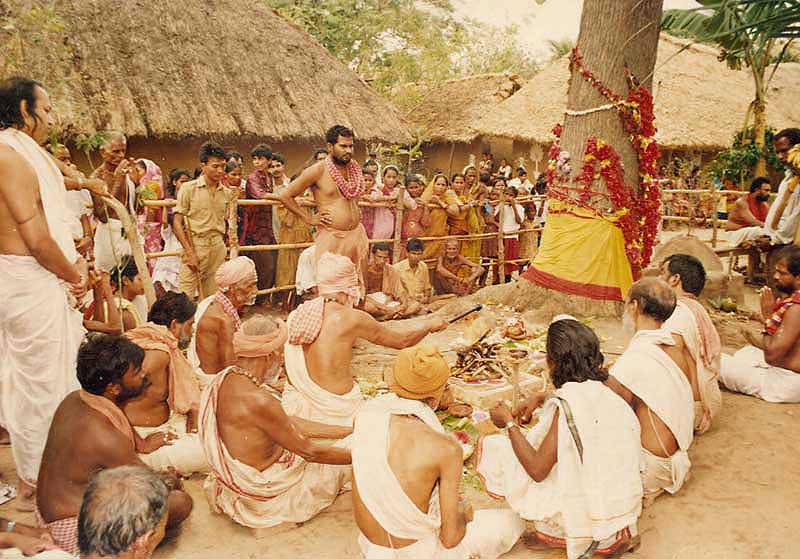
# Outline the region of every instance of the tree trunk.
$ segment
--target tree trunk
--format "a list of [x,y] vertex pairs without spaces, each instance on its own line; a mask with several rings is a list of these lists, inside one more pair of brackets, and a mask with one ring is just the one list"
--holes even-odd
[[753,104],[754,128],[754,144],[760,149],[761,154],[754,168],[754,177],[766,176],[766,159],[764,155],[764,150],[766,134],[766,104],[763,99],[757,97]]
[[[621,229],[610,220],[600,219],[583,205],[582,216],[573,215],[573,210],[580,206],[560,202],[551,196],[551,209],[537,257],[522,277],[527,280],[486,289],[484,297],[520,308],[532,305],[546,314],[563,312],[599,316],[618,315],[632,277]],[[623,98],[629,93],[625,69],[650,90],[657,51],[663,0],[584,0],[579,36],[576,45],[585,67],[598,81]],[[576,188],[575,179],[583,164],[587,138],[594,136],[610,145],[620,155],[626,183],[636,188],[639,184],[638,159],[616,110],[608,109],[565,117],[560,147],[571,155],[571,186]],[[569,80],[567,109],[573,112],[595,109],[609,103],[575,68]],[[594,196],[588,202],[593,211],[614,219],[613,206],[606,197]],[[596,180],[590,189],[598,193],[608,193],[605,182]],[[562,205],[561,212],[552,210],[557,204]]]

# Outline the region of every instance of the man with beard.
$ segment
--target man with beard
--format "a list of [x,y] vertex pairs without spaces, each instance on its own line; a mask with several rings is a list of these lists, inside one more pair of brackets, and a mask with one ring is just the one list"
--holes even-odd
[[753,344],[744,347],[732,355],[722,354],[720,380],[724,386],[730,390],[758,397],[770,402],[795,403],[800,401],[800,328],[800,247],[792,246],[781,251],[777,262],[774,276],[775,288],[786,297],[778,300],[768,287],[762,288],[760,295],[761,311],[765,321],[761,337],[756,337],[745,331],[745,335]]
[[187,356],[195,371],[201,390],[214,380],[214,376],[225,367],[235,364],[234,335],[241,327],[240,313],[245,306],[254,304],[257,292],[257,282],[256,267],[252,260],[244,256],[240,256],[222,264],[216,274],[216,283],[219,288],[217,292],[200,302],[195,313],[193,334],[188,348]]
[[125,337],[146,351],[142,367],[149,381],[142,394],[126,401],[121,407],[137,434],[137,449],[143,462],[158,472],[174,468],[181,476],[207,470],[207,462],[197,432],[200,391],[191,365],[180,350],[187,347],[190,340],[196,305],[183,293],[168,292],[156,301],[150,311],[148,323],[126,333]]
[[768,203],[771,193],[771,186],[768,177],[758,177],[752,181],[749,191],[749,194],[738,199],[734,204],[729,214],[725,229],[729,231],[735,231],[749,226],[763,227],[767,215],[770,207]]
[[786,168],[785,176],[779,186],[776,199],[770,208],[762,226],[751,226],[743,228],[731,233],[728,238],[730,243],[735,246],[745,243],[755,241],[760,244],[769,243],[775,245],[785,245],[793,242],[798,228],[798,218],[800,218],[800,191],[797,187],[800,182],[800,170],[796,162],[791,161],[789,154],[792,149],[800,143],[800,128],[787,128],[777,133],[773,140],[776,156]]
[[[100,147],[100,153],[103,163],[91,174],[91,178],[100,178],[107,184],[109,193],[127,207],[132,217],[136,217],[136,203],[135,185],[128,176],[136,162],[131,159],[126,159],[127,144],[125,135],[117,131],[106,132],[105,138]],[[94,215],[97,221],[94,238],[95,267],[105,271],[110,271],[122,264],[122,259],[131,254],[130,244],[124,236],[123,226],[114,209],[106,205],[102,197],[92,193]]]
[[[304,220],[307,225],[317,227],[317,235],[315,241],[317,262],[324,253],[341,254],[351,259],[356,266],[362,294],[364,294],[364,271],[368,254],[368,239],[357,204],[364,191],[361,168],[352,157],[354,146],[354,133],[345,126],[335,125],[326,132],[328,157],[308,167],[279,194],[278,198],[287,209]],[[318,209],[313,215],[300,207],[295,198],[303,195],[310,188]]]
[[[103,334],[91,334],[80,347],[77,358],[77,376],[82,388],[69,394],[61,403],[56,411],[48,436],[38,477],[36,517],[41,526],[48,529],[56,543],[67,552],[75,554],[78,550],[77,541],[77,522],[83,496],[91,478],[97,471],[125,465],[145,466],[136,454],[134,432],[121,407],[127,400],[142,395],[146,382],[146,375],[142,368],[144,350],[122,337]],[[187,518],[192,509],[192,498],[181,489],[179,479],[173,474],[163,474],[163,478],[169,489],[167,527],[174,527]]]

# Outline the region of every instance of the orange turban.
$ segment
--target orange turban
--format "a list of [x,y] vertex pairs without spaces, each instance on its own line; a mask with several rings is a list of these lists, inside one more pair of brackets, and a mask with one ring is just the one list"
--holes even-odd
[[325,252],[318,260],[316,274],[319,295],[330,295],[338,293],[346,293],[356,303],[360,300],[361,294],[358,273],[355,265],[351,259],[342,255]]
[[414,347],[399,350],[390,383],[394,392],[401,397],[417,400],[440,397],[446,387],[450,374],[450,367],[434,345],[419,345]]
[[247,322],[234,334],[233,341],[234,354],[238,357],[250,358],[265,357],[270,355],[282,348],[287,339],[287,330],[284,322],[280,320],[276,320],[277,327],[271,332],[261,335],[244,333],[247,328]]
[[255,264],[251,259],[245,256],[239,256],[224,263],[220,266],[215,275],[215,279],[219,290],[223,293],[227,291],[234,285],[249,279],[257,277]]

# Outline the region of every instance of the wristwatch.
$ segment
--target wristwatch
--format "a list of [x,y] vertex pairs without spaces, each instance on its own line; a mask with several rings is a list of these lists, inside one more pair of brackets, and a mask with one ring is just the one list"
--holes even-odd
[[16,524],[17,523],[13,520],[7,520],[6,522],[5,532],[9,533],[12,532]]
[[517,426],[515,422],[512,420],[506,423],[504,427],[504,430],[508,431],[511,428]]

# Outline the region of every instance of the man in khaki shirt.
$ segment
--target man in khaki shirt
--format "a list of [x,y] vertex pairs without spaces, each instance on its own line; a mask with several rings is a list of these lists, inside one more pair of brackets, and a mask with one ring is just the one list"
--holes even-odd
[[454,298],[452,294],[440,296],[433,296],[433,288],[430,281],[430,274],[427,265],[422,260],[424,245],[420,239],[412,238],[407,242],[406,249],[408,258],[397,263],[393,267],[397,272],[401,283],[408,295],[409,300],[414,301],[422,305],[422,312],[433,312],[444,306],[448,300]]
[[231,192],[220,183],[225,171],[226,152],[221,146],[211,143],[205,143],[200,147],[199,157],[202,174],[198,179],[187,182],[180,189],[174,213],[174,228],[176,236],[183,247],[179,277],[179,288],[192,299],[199,292],[200,298],[208,297],[217,291],[215,273],[225,260],[226,254],[225,236],[229,204],[231,200]]

